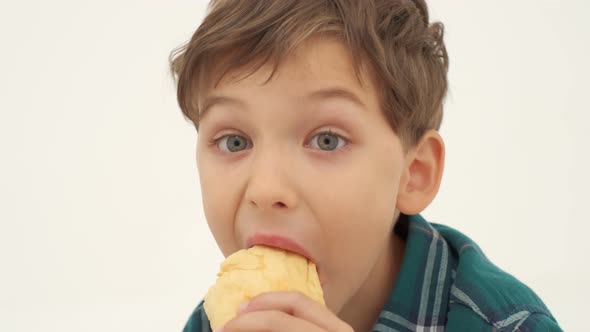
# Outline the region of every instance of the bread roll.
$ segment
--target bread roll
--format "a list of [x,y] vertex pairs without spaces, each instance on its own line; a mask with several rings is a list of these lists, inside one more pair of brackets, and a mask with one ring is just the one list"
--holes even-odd
[[223,262],[216,282],[209,290],[204,299],[204,307],[211,324],[213,331],[236,316],[239,305],[264,292],[279,291],[299,291],[321,304],[325,305],[323,294],[315,264],[303,257],[289,251],[263,246],[255,246],[249,249],[243,249],[231,255]]

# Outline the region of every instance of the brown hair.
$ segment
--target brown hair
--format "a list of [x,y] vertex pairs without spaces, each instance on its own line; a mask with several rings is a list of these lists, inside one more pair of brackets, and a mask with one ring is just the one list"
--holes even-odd
[[345,43],[351,52],[357,77],[365,62],[370,65],[372,75],[380,87],[381,105],[392,128],[401,139],[405,149],[414,146],[428,129],[439,129],[442,121],[442,104],[447,92],[448,55],[443,40],[444,25],[439,22],[430,24],[426,0],[211,0],[207,15],[190,40],[172,51],[169,58],[171,71],[178,84],[177,95],[179,105],[184,115],[193,122],[198,131],[199,93],[212,79],[213,66],[220,69],[215,86],[230,70],[252,66],[252,73],[268,62],[275,68],[268,79],[272,78],[282,59],[307,38],[321,33],[335,36]]

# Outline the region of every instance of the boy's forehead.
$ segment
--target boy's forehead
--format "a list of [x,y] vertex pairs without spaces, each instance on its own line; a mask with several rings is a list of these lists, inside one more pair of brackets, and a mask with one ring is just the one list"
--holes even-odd
[[[253,89],[270,89],[274,88],[283,93],[290,93],[297,97],[312,100],[334,97],[344,98],[366,108],[366,99],[368,95],[374,92],[365,71],[361,71],[362,85],[355,73],[354,64],[349,49],[339,40],[325,38],[313,38],[301,44],[280,62],[271,80],[268,80],[273,70],[273,64],[267,63],[254,72],[251,67],[234,68],[227,72],[215,86],[216,78],[219,78],[219,72],[213,74],[208,87],[203,93],[200,105],[201,114],[214,104],[223,100],[223,96],[239,95]],[[223,56],[223,60],[231,59],[231,55]]]
[[[301,44],[281,60],[273,76],[272,80],[287,82],[295,84],[299,82],[302,88],[308,87],[314,90],[321,86],[332,85],[336,82],[340,85],[353,89],[364,89],[355,75],[354,66],[349,49],[340,41],[330,38],[311,38]],[[220,91],[230,87],[243,85],[252,86],[264,86],[273,71],[273,63],[268,62],[264,64],[254,72],[250,63],[245,66],[233,68],[223,75],[216,86],[214,85],[220,77],[222,68],[226,68],[228,62],[233,60],[230,54],[225,54],[220,59],[219,63],[224,65],[214,66],[209,84],[208,89]]]

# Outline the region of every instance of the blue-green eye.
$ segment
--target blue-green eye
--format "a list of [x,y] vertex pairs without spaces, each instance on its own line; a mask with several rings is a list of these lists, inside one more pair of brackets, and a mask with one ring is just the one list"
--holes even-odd
[[216,145],[217,144],[219,149],[225,152],[238,152],[245,149],[250,147],[248,140],[244,137],[239,135],[227,135],[215,140]]
[[[226,135],[210,141],[211,145],[216,145],[217,148],[223,152],[233,153],[241,151],[246,149],[251,148],[252,144],[244,136],[232,134],[230,135]],[[334,151],[346,145],[347,140],[341,136],[330,131],[326,131],[315,135],[312,139],[310,144],[312,148],[319,149],[325,151]]]
[[343,137],[330,131],[326,131],[328,132],[323,132],[316,135],[312,138],[311,143],[311,147],[318,148],[325,151],[333,151],[338,149],[345,145],[346,141]]

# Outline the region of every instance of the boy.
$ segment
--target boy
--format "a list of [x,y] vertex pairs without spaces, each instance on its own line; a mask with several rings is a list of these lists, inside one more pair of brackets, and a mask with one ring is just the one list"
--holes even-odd
[[[259,243],[284,248],[300,248],[318,267],[327,309],[296,292],[273,292],[260,295],[239,309],[238,316],[219,329],[225,332],[248,331],[561,331],[555,320],[540,299],[524,285],[489,262],[475,243],[454,229],[429,223],[419,214],[435,197],[442,177],[445,151],[439,129],[442,119],[442,107],[447,88],[448,57],[443,40],[443,26],[439,23],[429,24],[427,5],[419,0],[213,0],[209,12],[189,43],[171,54],[171,68],[178,81],[178,101],[183,112],[198,129],[197,162],[207,222],[224,256]],[[183,331],[211,331],[201,302],[191,316]]]

